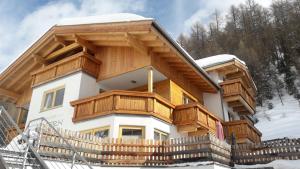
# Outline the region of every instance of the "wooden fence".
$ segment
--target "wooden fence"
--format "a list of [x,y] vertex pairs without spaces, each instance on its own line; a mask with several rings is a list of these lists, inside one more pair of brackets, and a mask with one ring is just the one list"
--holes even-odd
[[264,141],[258,144],[242,144],[234,145],[232,154],[234,163],[239,164],[244,164],[248,165],[255,164],[265,164],[275,160],[281,159],[294,160],[300,159],[300,139],[289,139],[286,138],[282,139],[278,139],[274,140]]
[[[143,140],[107,139],[103,139],[91,135],[60,129],[59,131],[68,142],[76,148],[78,152],[90,162],[107,166],[163,166],[176,163],[199,161],[214,161],[226,164],[230,164],[231,152],[231,146],[225,142],[219,140],[212,135],[200,136],[172,139],[165,141]],[[43,130],[39,144],[39,153],[45,158],[58,157],[61,159],[69,159],[73,155],[67,146],[63,144],[62,139],[57,136],[52,130],[47,128]]]

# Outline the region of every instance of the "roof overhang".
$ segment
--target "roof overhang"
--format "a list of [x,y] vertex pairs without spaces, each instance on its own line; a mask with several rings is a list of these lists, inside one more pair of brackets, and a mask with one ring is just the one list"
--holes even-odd
[[[46,62],[51,59],[53,51],[62,50],[60,49],[69,45],[69,48],[74,47],[73,43],[76,43],[80,46],[92,51],[97,49],[94,47],[109,46],[130,46],[142,52],[153,53],[157,54],[166,53],[176,57],[182,64],[187,66],[182,69],[178,68],[179,71],[184,71],[184,69],[188,69],[196,75],[201,80],[197,80],[195,83],[199,85],[203,82],[205,86],[204,92],[217,92],[220,88],[208,75],[202,68],[198,66],[187,52],[183,49],[153,20],[147,20],[133,21],[129,22],[101,23],[94,24],[74,25],[54,26],[49,30],[37,41],[17,59],[5,70],[0,75],[0,88],[11,91],[17,94],[20,94],[26,86],[30,86],[31,78],[30,73],[39,68]],[[15,87],[17,83],[19,86]]]
[[250,74],[248,69],[247,66],[240,62],[236,59],[233,58],[233,59],[227,61],[221,62],[220,62],[203,67],[207,72],[217,71],[219,73],[224,75],[231,74],[239,72],[243,73],[244,77],[246,77],[245,80],[248,81],[248,82],[255,91],[257,90],[256,86],[253,80],[251,75]]

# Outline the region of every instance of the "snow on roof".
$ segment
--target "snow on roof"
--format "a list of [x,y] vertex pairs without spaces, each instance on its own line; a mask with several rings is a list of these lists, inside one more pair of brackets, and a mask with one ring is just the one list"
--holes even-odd
[[228,54],[219,54],[221,55],[217,55],[208,57],[201,59],[199,59],[195,61],[200,67],[204,68],[213,66],[228,62],[234,60],[236,60],[245,65],[246,65],[244,61],[240,60],[237,56]]
[[59,25],[73,25],[88,24],[103,23],[122,22],[138,21],[147,20],[153,20],[153,18],[146,18],[142,16],[134,14],[128,13],[116,13],[114,14],[110,14],[95,16],[81,17],[71,18],[67,18],[63,19],[56,24]]

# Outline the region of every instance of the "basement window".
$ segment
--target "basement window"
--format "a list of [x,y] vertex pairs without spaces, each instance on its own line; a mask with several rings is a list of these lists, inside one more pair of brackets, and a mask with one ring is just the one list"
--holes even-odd
[[134,126],[120,126],[119,137],[119,138],[130,139],[144,139],[145,137],[145,132],[143,131],[145,131],[144,127]]
[[164,141],[168,139],[169,138],[169,134],[156,129],[155,128],[154,135],[154,140],[160,141]]
[[63,102],[64,95],[65,89],[64,87],[59,87],[45,92],[43,98],[42,107],[42,111],[43,111],[55,108],[62,106]]
[[110,127],[108,126],[104,126],[106,127],[102,127],[88,130],[82,131],[81,133],[93,135],[97,137],[103,138],[107,138],[109,135],[109,131]]

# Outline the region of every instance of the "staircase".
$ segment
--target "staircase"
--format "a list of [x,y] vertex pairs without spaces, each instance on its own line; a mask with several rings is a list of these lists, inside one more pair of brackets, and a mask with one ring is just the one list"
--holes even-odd
[[[82,156],[65,140],[47,120],[43,118],[37,119],[29,123],[24,132],[19,129],[18,125],[14,121],[6,110],[0,105],[0,169],[93,169]],[[54,154],[50,157],[46,157],[42,156],[39,152],[39,137],[41,132],[46,125],[48,131],[58,136],[58,138],[62,140],[62,144],[64,145],[72,152],[73,156],[68,159],[61,161],[59,157]]]

